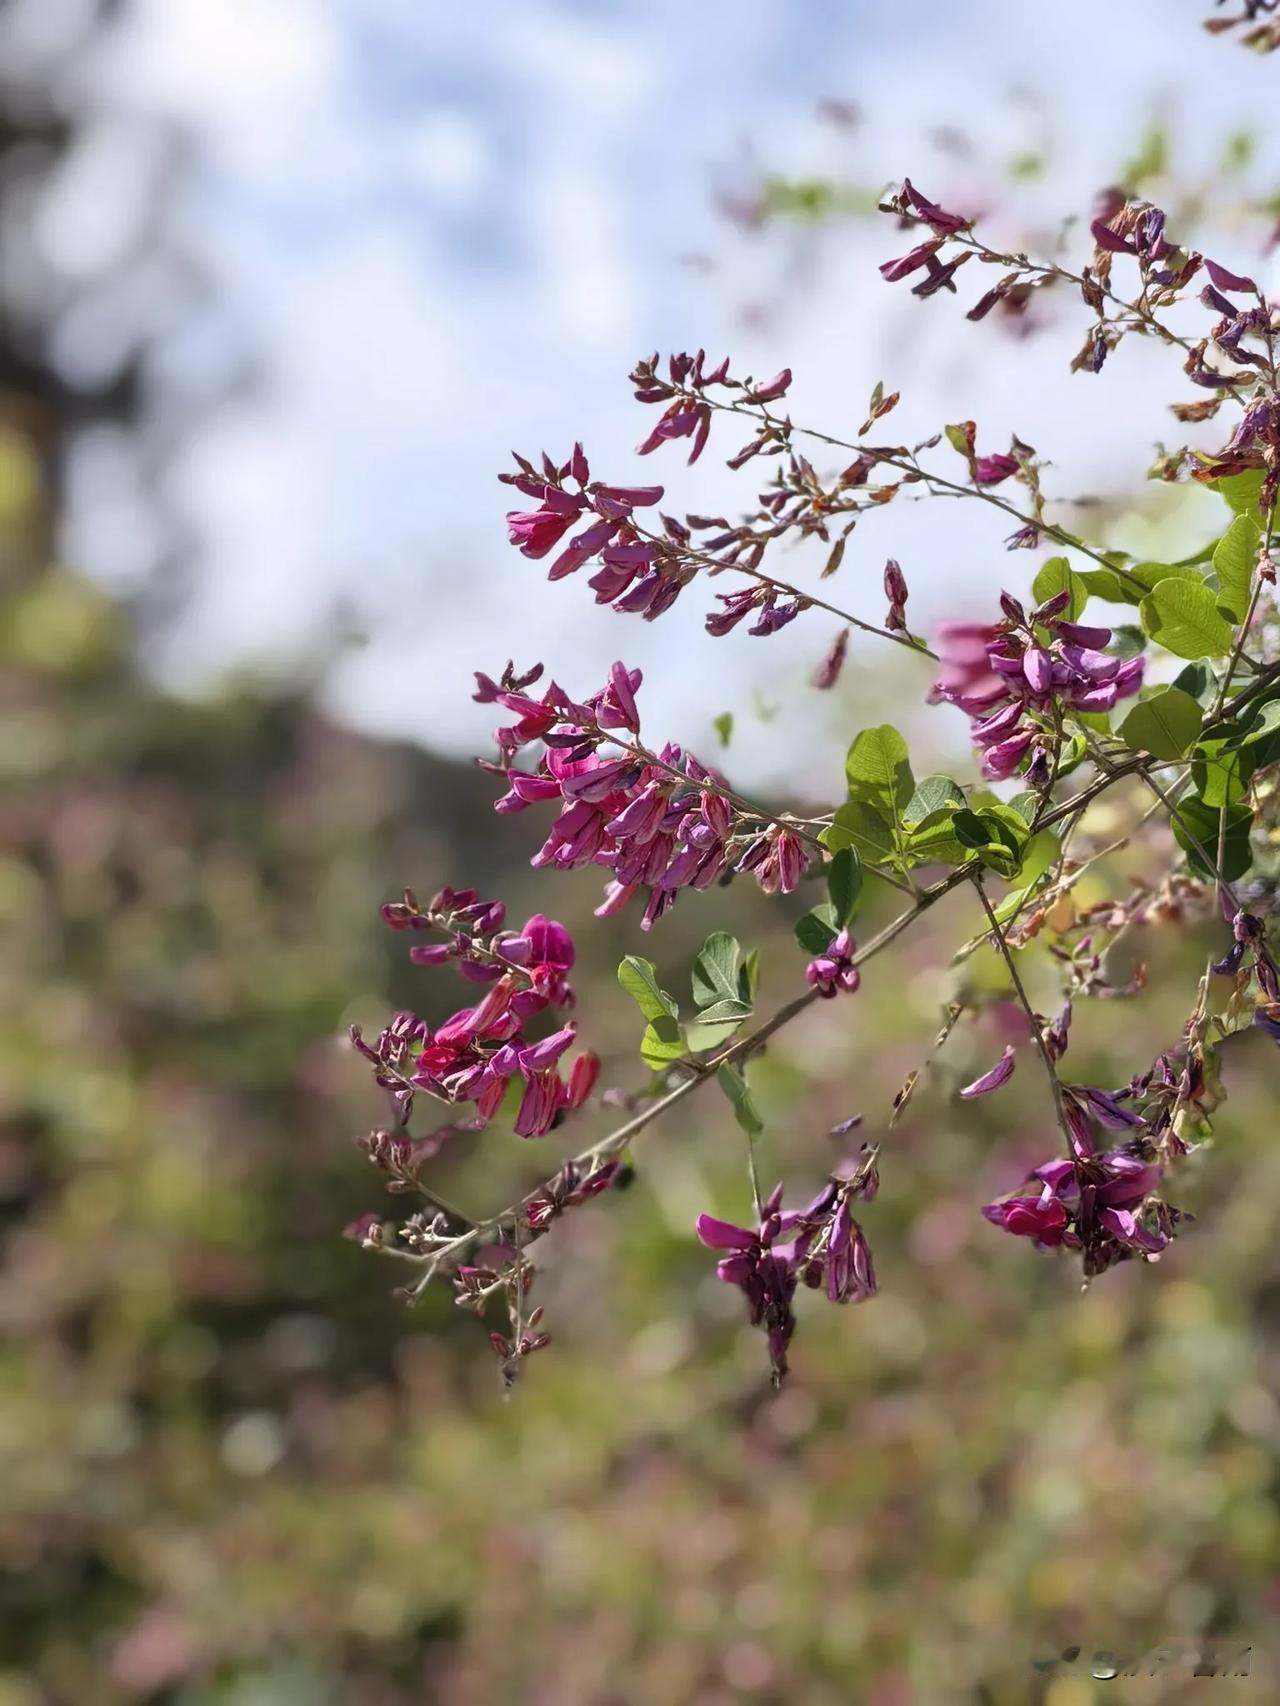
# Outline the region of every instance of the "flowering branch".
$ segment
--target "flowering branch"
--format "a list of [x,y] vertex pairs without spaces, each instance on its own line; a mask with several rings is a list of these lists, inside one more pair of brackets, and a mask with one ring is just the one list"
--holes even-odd
[[[363,1243],[417,1267],[408,1297],[447,1277],[460,1306],[479,1313],[501,1299],[506,1329],[490,1333],[507,1383],[550,1336],[528,1296],[537,1276],[529,1251],[563,1214],[629,1182],[635,1139],[698,1089],[717,1083],[749,1141],[752,1224],[700,1216],[696,1231],[766,1337],[773,1381],[785,1376],[801,1287],[841,1304],[871,1299],[878,1285],[858,1206],[875,1199],[879,1138],[844,1160],[799,1210],[761,1187],[750,1069],[770,1040],[819,1000],[840,1002],[859,991],[863,969],[962,883],[976,889],[987,926],[956,957],[989,940],[1002,960],[1051,1090],[1066,1149],[981,1213],[1002,1231],[1078,1255],[1086,1281],[1121,1260],[1157,1261],[1187,1218],[1162,1196],[1165,1170],[1209,1133],[1217,1097],[1216,1042],[1249,1024],[1280,1042],[1280,979],[1263,920],[1243,908],[1244,879],[1280,833],[1280,791],[1264,780],[1280,760],[1280,637],[1272,556],[1280,475],[1279,317],[1254,281],[1169,238],[1159,208],[1109,195],[1092,219],[1093,257],[1079,270],[999,252],[907,180],[884,208],[925,238],[880,271],[924,298],[949,290],[970,261],[1004,270],[967,316],[1021,312],[1031,293],[1054,281],[1076,289],[1095,318],[1074,368],[1097,373],[1125,335],[1158,337],[1204,397],[1171,405],[1180,421],[1209,420],[1230,397],[1241,415],[1217,453],[1183,450],[1161,460],[1155,477],[1200,482],[1223,497],[1232,518],[1212,548],[1174,563],[1133,563],[1047,519],[1036,451],[1021,441],[979,453],[977,424],[966,420],[913,447],[865,442],[899,400],[877,385],[856,438],[796,425],[776,407],[792,386],[789,368],[761,382],[693,353],[639,361],[631,377],[640,403],[658,410],[639,455],[685,439],[695,463],[720,416],[747,417],[753,433],[728,466],[771,458],[775,473],[744,518],[657,513],[664,488],[594,481],[580,444],[565,463],[520,459],[503,479],[538,507],[507,516],[510,541],[558,580],[589,565],[596,601],[654,621],[701,575],[744,579],[704,622],[713,638],[741,624],[764,638],[816,607],[843,624],[812,679],[824,689],[837,680],[855,628],[932,659],[938,670],[928,701],[963,713],[976,757],[974,779],[914,775],[906,740],[888,723],[857,731],[846,754],[843,798],[807,817],[758,805],[684,748],[641,735],[640,672],[616,662],[600,690],[581,700],[535,670],[477,677],[477,697],[512,718],[495,732],[501,815],[548,804],[556,814],[532,864],[541,870],[599,867],[609,875],[600,916],[642,901],[641,929],[652,929],[682,895],[749,878],[768,896],[819,883],[823,896],[797,922],[796,994],[756,1023],[759,958],[722,931],[708,936],[691,969],[692,1015],[660,983],[652,963],[628,953],[617,975],[646,1022],[639,1050],[653,1077],[624,1119],[503,1210],[475,1219],[442,1199],[421,1171],[447,1145],[510,1119],[515,1135],[536,1140],[592,1106],[600,1062],[577,1044],[570,933],[540,913],[511,931],[501,904],[447,888],[422,908],[410,891],[383,911],[392,929],[416,933],[412,963],[455,970],[479,997],[433,1029],[412,1013],[397,1013],[373,1042],[352,1034],[391,1103],[394,1125],[360,1140],[393,1194],[414,1193],[425,1207],[397,1228],[369,1215],[349,1230]],[[879,577],[887,612],[880,626],[771,573],[766,556],[780,540],[820,539],[828,549],[822,579],[838,572],[857,520],[913,486],[929,497],[977,498],[1015,521],[1011,549],[1063,546],[986,623],[942,623],[931,648],[908,627],[908,577],[891,557]],[[1114,950],[1129,931],[1211,911],[1215,899],[1232,941],[1205,969],[1179,1039],[1116,1089],[1068,1081],[1062,1071],[1076,1001],[1137,997],[1145,968],[1112,974]],[[1078,886],[1158,816],[1178,849],[1159,871],[1085,906]],[[1071,849],[1094,800],[1131,779],[1153,797],[1132,828],[1081,859]],[[909,905],[860,947],[853,933],[867,870],[912,897]],[[1033,1009],[1017,959],[1039,941],[1062,978],[1062,1007],[1051,1021]],[[1182,335],[1161,318],[1195,280],[1213,322],[1201,340]],[[999,1093],[1018,1067],[1015,1043],[957,1094],[971,1102]],[[854,459],[825,475],[796,446],[802,438]],[[415,1138],[410,1117],[422,1099],[449,1110],[446,1122]],[[945,438],[968,474],[956,479],[923,460]],[[1112,283],[1115,266],[1136,266],[1141,289],[1133,298]],[[1099,620],[1090,603],[1126,606],[1133,621]],[[921,1074],[900,1090],[887,1126],[901,1116]],[[966,1010],[957,1003],[937,1039],[943,1042]]]

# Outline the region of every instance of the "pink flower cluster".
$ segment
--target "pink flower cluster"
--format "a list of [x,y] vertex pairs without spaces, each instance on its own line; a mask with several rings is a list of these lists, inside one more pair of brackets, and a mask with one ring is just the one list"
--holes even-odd
[[[655,506],[663,497],[663,486],[623,487],[590,481],[589,463],[579,442],[567,464],[557,465],[544,455],[541,476],[526,459],[517,456],[518,472],[499,475],[499,479],[540,502],[537,511],[507,513],[508,540],[533,561],[546,557],[581,521],[587,524],[571,538],[552,564],[547,578],[555,581],[571,574],[599,555],[602,567],[590,580],[600,603],[612,603],[619,611],[639,613],[651,620],[671,606],[684,583],[658,566],[658,544],[642,536],[633,519],[635,509]],[[567,489],[571,480],[578,489]]]
[[931,702],[945,701],[957,705],[972,719],[971,738],[984,752],[981,769],[988,779],[1008,778],[1029,758],[1026,780],[1039,787],[1051,779],[1048,751],[1055,708],[1093,713],[1108,710],[1120,699],[1138,692],[1146,663],[1142,656],[1123,661],[1101,649],[1111,642],[1112,630],[1060,619],[1071,598],[1065,590],[1029,613],[1007,592],[1000,596],[1005,620],[993,625],[951,623],[944,626],[938,640],[943,671],[930,695]]
[[727,1252],[717,1265],[718,1278],[743,1290],[752,1324],[765,1328],[776,1384],[787,1374],[787,1348],[794,1333],[793,1297],[800,1282],[812,1289],[825,1288],[828,1298],[835,1303],[863,1302],[876,1294],[877,1284],[870,1248],[849,1204],[853,1198],[872,1199],[879,1183],[872,1165],[852,1179],[832,1177],[814,1199],[802,1210],[782,1211],[783,1186],[778,1184],[764,1205],[759,1226],[751,1230],[703,1213],[695,1225],[698,1238],[707,1248]]
[[638,454],[649,454],[667,441],[690,437],[693,442],[687,462],[695,463],[706,446],[710,430],[713,407],[706,399],[705,392],[718,387],[740,392],[743,399],[761,406],[784,397],[792,382],[791,369],[784,369],[760,385],[731,378],[727,357],[714,370],[707,371],[705,352],[699,349],[694,356],[684,352],[669,356],[666,379],[659,372],[659,354],[640,362],[631,375],[637,400],[648,405],[667,404],[657,424],[638,448]]
[[855,992],[860,986],[860,972],[855,961],[857,943],[847,930],[841,930],[822,953],[814,957],[806,966],[806,981],[823,998],[832,998],[842,991]]
[[[561,811],[532,865],[572,869],[596,864],[613,873],[597,915],[610,917],[644,887],[649,892],[641,924],[647,930],[674,902],[681,888],[707,889],[733,871],[751,871],[765,893],[792,892],[804,875],[808,857],[802,838],[783,824],[763,825],[734,804],[718,775],[673,743],[654,755],[639,743],[640,723],[635,698],[643,673],[614,663],[606,686],[583,703],[575,702],[553,681],[539,700],[522,690],[508,674],[500,683],[477,673],[477,701],[499,703],[517,719],[495,732],[504,763],[487,767],[506,782],[507,791],[494,805],[499,812],[518,812],[539,801],[558,800]],[[517,750],[541,740],[544,754],[535,770],[519,770],[512,761]]]
[[1014,1235],[1029,1238],[1043,1248],[1063,1246],[1085,1251],[1085,1271],[1089,1276],[1103,1271],[1115,1262],[1136,1255],[1144,1259],[1156,1258],[1171,1241],[1180,1214],[1160,1201],[1147,1202],[1162,1177],[1162,1167],[1146,1160],[1137,1145],[1102,1154],[1053,1159],[1035,1168],[1026,1182],[1039,1187],[1033,1192],[1020,1192],[985,1206],[981,1212],[993,1224]]
[[[508,512],[508,539],[527,557],[538,561],[563,544],[547,575],[556,581],[597,560],[599,565],[589,581],[598,603],[653,620],[668,610],[714,550],[733,547],[724,565],[755,574],[764,547],[760,541],[744,543],[723,519],[689,516],[686,524],[662,514],[659,527],[643,527],[634,512],[657,505],[665,494],[662,486],[615,486],[591,480],[587,457],[580,442],[567,462],[559,465],[543,454],[540,468],[517,455],[517,469],[498,478],[539,503],[537,510]],[[696,460],[707,442],[713,407],[704,394],[718,386],[734,393],[737,401],[761,406],[782,397],[792,381],[787,369],[760,385],[730,377],[728,360],[707,371],[704,352],[672,354],[665,377],[658,372],[658,355],[639,363],[631,376],[640,402],[667,404],[655,428],[637,448],[647,455],[667,441],[689,437],[693,439],[690,461]],[[784,599],[764,576],[755,587],[726,598],[726,611],[707,618],[708,633],[725,634],[749,613],[757,615],[751,633],[773,634],[806,607],[803,599]],[[724,536],[693,549],[693,532],[711,529]]]
[[358,1025],[351,1029],[351,1042],[374,1066],[374,1081],[391,1092],[401,1123],[407,1123],[416,1093],[420,1090],[451,1104],[475,1103],[476,1113],[469,1129],[481,1129],[494,1117],[513,1078],[523,1080],[524,1088],[514,1127],[518,1136],[537,1137],[551,1130],[562,1110],[580,1108],[590,1095],[599,1073],[599,1059],[590,1051],[575,1058],[566,1081],[560,1078],[559,1063],[576,1038],[573,1022],[536,1041],[525,1037],[525,1022],[549,1009],[571,1007],[575,998],[567,975],[575,960],[574,943],[564,926],[539,914],[530,918],[519,932],[501,930],[505,910],[501,903],[478,901],[475,891],[445,889],[423,910],[410,894],[383,911],[388,923],[397,930],[438,930],[450,936],[447,942],[412,947],[409,957],[419,965],[455,960],[464,978],[489,985],[478,1003],[453,1014],[435,1029],[409,1011],[397,1013],[372,1044],[365,1040]]

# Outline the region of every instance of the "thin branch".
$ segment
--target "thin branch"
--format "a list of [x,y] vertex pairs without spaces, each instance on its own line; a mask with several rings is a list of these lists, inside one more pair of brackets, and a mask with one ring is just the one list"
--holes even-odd
[[1014,959],[984,887],[981,874],[974,874],[973,883],[989,922],[991,934],[1008,971],[1015,991],[1027,1017],[1052,1093],[1056,1116],[1066,1142],[1068,1153],[1074,1164],[1078,1162],[1075,1145],[1067,1117],[1062,1088],[1053,1059],[1045,1039],[1039,1016],[1031,1005]]

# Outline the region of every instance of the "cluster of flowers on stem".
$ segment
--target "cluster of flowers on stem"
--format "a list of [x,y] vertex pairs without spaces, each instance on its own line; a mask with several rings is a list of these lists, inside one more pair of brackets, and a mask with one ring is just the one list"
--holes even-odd
[[743,1290],[752,1324],[766,1331],[775,1385],[787,1373],[787,1350],[795,1329],[793,1302],[798,1286],[824,1290],[831,1302],[863,1302],[876,1294],[877,1284],[870,1248],[850,1206],[854,1200],[871,1201],[879,1188],[874,1156],[848,1176],[834,1175],[804,1209],[783,1210],[783,1186],[778,1184],[763,1205],[757,1227],[745,1228],[703,1213],[697,1221],[697,1236],[706,1247],[725,1253],[717,1265],[718,1278]]
[[[641,923],[647,930],[674,902],[682,888],[705,889],[740,872],[751,872],[765,893],[789,893],[800,884],[808,863],[807,842],[796,826],[766,820],[737,800],[717,773],[671,742],[655,753],[642,746],[636,696],[643,673],[616,662],[604,687],[585,701],[575,702],[553,681],[537,699],[526,690],[540,672],[517,678],[508,670],[500,681],[478,674],[477,701],[499,704],[517,720],[495,731],[503,763],[486,766],[507,785],[494,809],[507,814],[540,802],[557,801],[560,813],[532,864],[568,870],[594,864],[612,872],[598,915],[612,916],[643,888],[648,892]],[[535,770],[520,769],[513,760],[521,749],[538,741],[544,750]]]
[[982,769],[988,779],[1009,778],[1026,762],[1030,785],[1045,788],[1052,778],[1051,753],[1060,730],[1063,711],[1094,712],[1110,710],[1119,699],[1136,694],[1143,680],[1146,659],[1140,656],[1123,660],[1103,650],[1112,640],[1111,629],[1064,620],[1071,594],[1064,590],[1028,613],[1007,591],[1001,597],[1003,620],[995,624],[949,623],[939,636],[943,672],[932,691],[931,699],[955,704],[970,717],[973,743],[983,750]]
[[[1246,405],[1242,421],[1218,454],[1184,453],[1159,463],[1157,473],[1170,479],[1184,472],[1205,480],[1254,469],[1266,471],[1260,507],[1269,509],[1280,486],[1280,411],[1276,404],[1276,340],[1280,319],[1255,280],[1169,239],[1163,209],[1112,190],[1101,197],[1090,227],[1095,246],[1090,262],[1078,273],[1056,263],[1036,263],[991,249],[973,235],[972,220],[946,210],[922,195],[909,180],[881,206],[909,228],[927,226],[932,234],[905,254],[883,264],[880,271],[892,283],[924,269],[924,280],[912,288],[917,296],[955,289],[954,274],[970,258],[1008,270],[969,310],[967,318],[979,321],[1000,304],[1021,312],[1030,291],[1061,282],[1077,290],[1096,319],[1072,367],[1096,373],[1122,338],[1132,332],[1157,336],[1185,351],[1184,373],[1195,386],[1213,396],[1171,406],[1178,419],[1195,422],[1213,417],[1230,396],[1240,396],[1261,378],[1269,384]],[[1169,329],[1159,317],[1202,274],[1199,302],[1219,318],[1206,336],[1194,342]],[[1117,293],[1113,284],[1114,264],[1122,259],[1134,262],[1142,289],[1133,301]],[[1260,26],[1259,35],[1280,30],[1272,24]],[[1232,295],[1249,297],[1246,306],[1231,300]],[[1219,20],[1225,28],[1240,19]]]
[[[518,931],[503,929],[504,903],[479,900],[474,890],[444,888],[422,909],[411,891],[383,909],[385,921],[396,931],[430,931],[446,940],[411,946],[409,959],[420,966],[453,963],[465,980],[486,987],[477,1004],[461,1009],[434,1028],[411,1012],[398,1012],[372,1043],[354,1025],[351,1042],[373,1065],[376,1084],[390,1092],[400,1125],[407,1124],[418,1091],[450,1104],[475,1104],[468,1130],[482,1129],[495,1116],[513,1079],[524,1084],[514,1129],[523,1138],[545,1135],[565,1110],[582,1107],[594,1087],[600,1064],[592,1052],[578,1055],[564,1080],[558,1064],[575,1042],[576,1027],[572,1021],[536,1041],[525,1037],[526,1023],[552,1008],[569,1009],[575,999],[567,975],[575,960],[575,947],[565,926],[536,914]],[[379,1146],[372,1158],[384,1165],[385,1146]]]
[[[920,239],[879,269],[923,298],[951,291],[971,260],[1003,272],[967,314],[1022,313],[1033,292],[1056,284],[1077,290],[1094,319],[1074,367],[1097,373],[1122,337],[1135,332],[1174,347],[1201,398],[1173,406],[1180,420],[1205,421],[1230,401],[1242,412],[1217,454],[1181,451],[1158,464],[1158,477],[1246,481],[1248,492],[1221,487],[1237,516],[1199,575],[1153,583],[1047,518],[1037,452],[1015,437],[1006,452],[983,448],[972,420],[944,428],[968,484],[920,460],[944,435],[913,446],[864,442],[899,399],[876,385],[856,444],[797,426],[777,406],[792,386],[789,368],[760,384],[690,353],[641,360],[631,377],[639,403],[658,412],[638,454],[687,440],[691,463],[705,451],[717,413],[749,419],[752,435],[728,466],[770,457],[774,479],[745,518],[662,514],[663,487],[595,481],[580,443],[565,463],[522,459],[502,479],[537,507],[508,514],[509,540],[557,581],[590,565],[596,601],[655,620],[698,574],[739,576],[705,624],[710,635],[775,633],[811,606],[841,617],[843,627],[813,679],[823,689],[838,679],[854,626],[923,653],[907,625],[907,579],[891,557],[879,582],[888,608],[879,628],[764,572],[766,550],[787,535],[830,545],[822,581],[837,572],[857,517],[915,486],[915,496],[974,497],[1017,522],[1010,548],[1037,548],[1048,538],[1094,559],[1101,571],[1082,578],[1064,559],[1040,572],[1031,606],[1003,592],[998,622],[943,625],[931,698],[965,713],[987,782],[1021,778],[1035,792],[1006,801],[937,776],[917,782],[897,729],[862,730],[849,751],[847,802],[819,820],[760,809],[682,746],[645,741],[637,701],[642,672],[615,661],[601,689],[579,700],[535,669],[477,676],[476,700],[507,715],[495,734],[501,815],[548,804],[556,815],[532,865],[607,872],[601,917],[642,896],[646,930],[687,890],[704,890],[749,873],[765,894],[788,894],[821,868],[830,899],[796,924],[808,985],[752,1032],[757,958],[720,931],[693,965],[696,1031],[646,962],[629,955],[621,972],[647,1019],[642,1055],[660,1077],[623,1103],[630,1118],[498,1215],[474,1222],[433,1195],[417,1171],[448,1135],[482,1129],[509,1105],[517,1136],[539,1138],[592,1098],[600,1062],[574,1048],[573,943],[563,926],[539,914],[511,930],[501,903],[447,887],[422,907],[410,890],[383,911],[419,967],[452,965],[477,998],[437,1025],[400,1011],[373,1040],[350,1033],[394,1106],[395,1126],[362,1140],[392,1191],[419,1190],[429,1206],[399,1229],[402,1251],[374,1216],[356,1224],[360,1240],[423,1264],[413,1296],[442,1271],[467,1309],[505,1297],[510,1330],[491,1335],[507,1376],[549,1339],[528,1299],[535,1273],[524,1252],[566,1212],[630,1181],[632,1139],[654,1117],[704,1083],[719,1082],[753,1144],[762,1129],[745,1071],[779,1027],[809,1006],[859,988],[860,968],[944,895],[971,883],[988,922],[964,954],[988,941],[1004,961],[1024,1029],[957,1097],[968,1104],[1002,1091],[1030,1044],[1044,1069],[1065,1151],[1033,1167],[1021,1187],[982,1208],[989,1223],[1042,1249],[1076,1252],[1088,1279],[1125,1260],[1159,1260],[1187,1216],[1163,1198],[1165,1171],[1207,1132],[1220,1095],[1214,1039],[1250,1026],[1280,1042],[1280,976],[1261,918],[1231,886],[1252,865],[1261,794],[1252,778],[1280,762],[1280,667],[1268,591],[1280,476],[1280,317],[1254,281],[1169,238],[1161,209],[1108,191],[1095,208],[1092,256],[1080,271],[1000,253],[908,180],[883,206]],[[784,1209],[781,1184],[762,1203],[752,1148],[753,1225],[700,1215],[696,1231],[766,1337],[775,1383],[784,1376],[802,1287],[844,1304],[873,1297],[877,1276],[854,1206],[876,1196],[878,1144],[868,1144],[802,1209]],[[1141,962],[1112,975],[1109,954],[1130,927],[1204,911],[1213,895],[1232,932],[1227,950],[1207,964],[1179,1040],[1117,1090],[1063,1080],[1075,1000],[1132,997],[1146,982]],[[1089,867],[1118,849],[1162,806],[1186,859],[1155,882],[1077,910],[1072,890]],[[1113,730],[1105,714],[1144,688],[1143,633],[1079,621],[1085,591],[1139,606],[1146,634],[1197,667],[1164,701]],[[1126,776],[1149,787],[1157,802],[1121,840],[1081,861],[1068,845],[1095,796]],[[1014,957],[1045,930],[1065,999],[1052,1022],[1034,1012]],[[862,891],[863,860],[911,904],[859,950],[850,929]],[[1215,323],[1202,339],[1187,338],[1160,317],[1194,282]],[[453,1110],[451,1122],[416,1140],[407,1126],[420,1093]],[[855,459],[825,479],[794,444],[812,438]],[[1269,38],[1277,0],[1245,0],[1244,21]],[[1058,784],[1091,758],[1100,775],[1065,799]],[[911,1073],[892,1104],[891,1130],[921,1074]],[[991,872],[1017,887],[994,903],[983,884]],[[1117,269],[1137,269],[1137,297],[1119,293]],[[1154,774],[1169,762],[1183,772],[1163,788]],[[935,1046],[945,1041],[964,1007],[955,1002]],[[940,862],[951,869],[926,886],[920,870]]]

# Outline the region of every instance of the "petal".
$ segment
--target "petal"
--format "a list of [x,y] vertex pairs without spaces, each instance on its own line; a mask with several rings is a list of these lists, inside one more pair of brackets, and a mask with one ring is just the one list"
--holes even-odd
[[704,1246],[714,1249],[745,1250],[752,1248],[757,1241],[756,1233],[708,1215],[700,1213],[696,1225],[697,1237]]
[[1015,1069],[1015,1053],[1013,1045],[1006,1045],[1003,1055],[995,1065],[977,1079],[960,1090],[959,1094],[962,1099],[971,1099],[988,1094],[999,1088],[1011,1078]]

